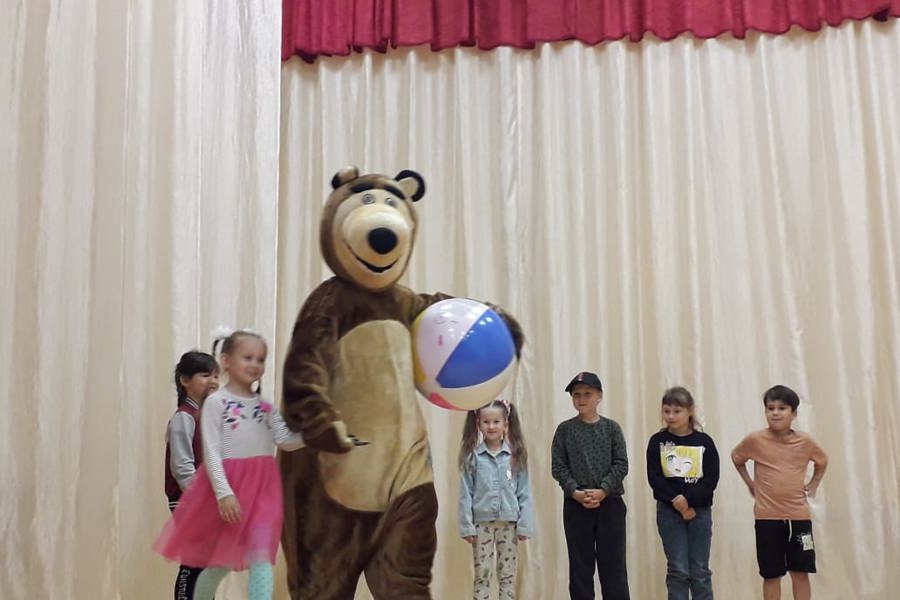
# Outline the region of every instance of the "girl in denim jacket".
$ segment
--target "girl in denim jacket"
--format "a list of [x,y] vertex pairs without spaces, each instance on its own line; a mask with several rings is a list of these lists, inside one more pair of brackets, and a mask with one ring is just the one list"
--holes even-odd
[[527,454],[516,409],[507,400],[498,399],[479,409],[468,413],[462,436],[459,460],[461,474],[458,518],[460,535],[473,546],[475,576],[473,595],[474,600],[488,600],[495,559],[500,599],[516,599],[516,584],[517,542],[526,540],[533,535],[533,505],[527,471]]

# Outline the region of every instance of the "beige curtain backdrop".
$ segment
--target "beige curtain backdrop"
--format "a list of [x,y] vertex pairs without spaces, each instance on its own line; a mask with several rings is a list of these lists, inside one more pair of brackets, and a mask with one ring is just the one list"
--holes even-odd
[[[170,597],[175,569],[149,550],[168,513],[162,491],[165,424],[175,405],[171,372],[180,353],[198,345],[208,350],[210,330],[218,323],[254,327],[271,339],[275,332],[279,78],[279,0],[188,2],[165,0],[155,2],[4,0],[0,5],[0,173],[3,212],[0,221],[0,331],[0,404],[3,414],[0,424],[0,599],[156,599]],[[219,597],[241,598],[237,591]]]
[[[316,246],[318,207],[336,166],[349,162],[378,173],[413,168],[424,174],[430,190],[419,204],[421,229],[407,281],[413,288],[492,300],[514,312],[529,338],[511,397],[521,409],[530,453],[538,532],[522,549],[519,596],[524,599],[567,598],[567,566],[559,488],[550,476],[549,447],[556,423],[575,414],[562,388],[578,369],[597,370],[607,386],[602,411],[623,425],[632,465],[626,486],[631,594],[637,600],[664,599],[665,564],[643,458],[647,440],[660,426],[659,402],[666,386],[685,384],[699,400],[700,416],[725,459],[715,503],[712,560],[716,595],[729,600],[761,597],[755,559],[751,499],[729,461],[730,450],[747,432],[765,426],[761,394],[775,382],[792,386],[803,396],[797,427],[811,432],[829,452],[832,461],[820,495],[812,502],[821,573],[813,579],[817,598],[886,600],[894,596],[900,553],[898,398],[900,394],[900,70],[900,25],[866,22],[820,32],[705,41],[683,38],[669,43],[553,44],[531,52],[511,50],[430,52],[425,49],[288,63],[282,74],[279,243],[279,351],[303,298],[326,273]],[[430,431],[441,510],[433,590],[437,599],[465,598],[471,589],[471,551],[456,529],[457,453],[463,418],[423,403]]]
[[[16,0],[0,4],[0,274],[0,400],[0,574],[0,599],[168,598],[175,569],[149,550],[167,514],[162,490],[163,432],[174,402],[170,370],[181,351],[209,343],[208,332],[217,323],[254,327],[273,341],[265,390],[277,391],[278,370],[294,317],[307,293],[327,274],[318,253],[317,217],[333,171],[348,162],[370,171],[420,170],[431,190],[420,204],[422,228],[407,282],[415,288],[489,299],[512,310],[525,326],[529,342],[511,396],[523,409],[540,530],[522,549],[521,598],[565,598],[566,566],[558,489],[549,476],[549,441],[556,423],[572,414],[561,388],[577,369],[595,368],[608,386],[602,410],[623,424],[633,463],[626,482],[633,598],[664,598],[664,565],[643,473],[645,441],[658,426],[659,393],[668,385],[682,382],[698,396],[702,419],[725,455],[746,431],[763,426],[760,392],[775,381],[795,386],[803,397],[799,427],[811,431],[831,454],[832,465],[814,507],[821,573],[813,580],[818,597],[888,599],[900,552],[898,381],[900,171],[900,25],[856,22],[815,34],[662,43],[545,46],[535,52],[458,50],[434,55],[423,49],[279,65],[279,1],[189,3]],[[456,536],[456,455],[461,417],[423,404],[430,428],[441,507],[434,598],[464,598],[471,586],[470,549]],[[712,569],[719,598],[756,598],[750,499],[726,463],[716,502]],[[231,577],[217,599],[243,599],[242,577]],[[280,567],[276,597],[285,598]]]

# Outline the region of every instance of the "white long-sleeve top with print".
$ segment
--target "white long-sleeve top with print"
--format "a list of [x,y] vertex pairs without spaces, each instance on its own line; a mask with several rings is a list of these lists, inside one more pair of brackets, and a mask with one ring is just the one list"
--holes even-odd
[[218,500],[234,494],[225,474],[223,461],[227,459],[242,459],[260,456],[272,456],[276,447],[286,451],[297,450],[305,445],[300,434],[290,431],[277,409],[271,402],[258,395],[250,397],[241,396],[223,388],[206,398],[201,413],[201,428],[205,467]]

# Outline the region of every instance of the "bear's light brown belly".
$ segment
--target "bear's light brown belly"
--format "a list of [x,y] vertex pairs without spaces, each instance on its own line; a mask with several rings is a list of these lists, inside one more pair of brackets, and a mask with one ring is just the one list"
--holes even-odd
[[326,491],[333,500],[350,509],[364,511],[384,511],[392,499],[408,490],[433,480],[428,454],[427,432],[413,383],[411,339],[409,330],[397,320],[368,321],[347,333],[338,341],[335,371],[329,391],[330,398],[346,423],[348,432],[371,444],[357,447],[347,454],[319,453],[319,466]]

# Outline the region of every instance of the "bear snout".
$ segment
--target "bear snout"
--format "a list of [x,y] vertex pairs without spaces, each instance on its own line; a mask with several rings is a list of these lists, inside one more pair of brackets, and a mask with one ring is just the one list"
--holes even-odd
[[397,245],[398,239],[396,234],[391,229],[384,227],[377,227],[369,232],[367,237],[370,247],[378,253],[382,255],[390,253]]

